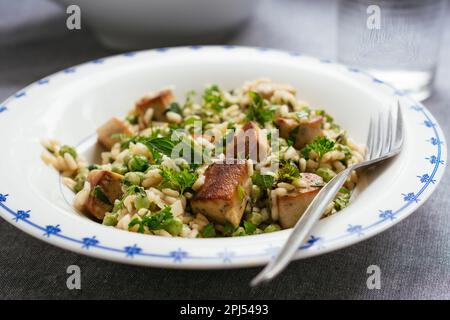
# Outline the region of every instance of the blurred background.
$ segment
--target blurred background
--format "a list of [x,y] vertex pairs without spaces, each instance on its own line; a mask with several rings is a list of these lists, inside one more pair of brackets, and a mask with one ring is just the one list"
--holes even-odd
[[[76,64],[117,53],[142,48],[203,43],[255,46],[289,50],[326,59],[334,59],[377,72],[380,77],[393,75],[417,83],[417,73],[423,81],[419,90],[426,89],[421,99],[428,97],[428,85],[434,79],[432,95],[425,102],[449,138],[450,98],[450,12],[445,0],[340,0],[128,0],[74,0],[70,1],[30,0],[0,0],[0,102],[27,85],[47,75]],[[448,299],[448,285],[449,255],[446,246],[439,245],[448,234],[449,220],[442,214],[448,206],[448,172],[436,194],[410,218],[378,236],[349,248],[319,257],[293,263],[280,278],[280,282],[264,288],[250,289],[247,285],[256,270],[226,271],[206,271],[201,274],[191,271],[165,270],[125,266],[81,256],[61,250],[33,239],[0,219],[0,270],[0,298],[37,297],[67,298],[82,297],[129,298],[333,298],[435,298]],[[381,261],[384,277],[383,290],[370,291],[358,285],[355,279],[365,282],[365,273],[355,275],[355,270],[363,270],[374,261]],[[71,264],[80,265],[90,285],[80,293],[61,289],[61,283],[65,283],[65,268]],[[66,9],[69,4],[79,3],[81,10],[81,30],[68,30]],[[381,29],[376,29],[376,19],[369,21],[374,29],[367,28],[367,17],[376,17],[376,8],[367,13],[368,4],[381,4]],[[414,246],[404,244],[404,239],[414,239],[419,233],[428,235],[426,241]],[[419,256],[421,264],[412,264]]]

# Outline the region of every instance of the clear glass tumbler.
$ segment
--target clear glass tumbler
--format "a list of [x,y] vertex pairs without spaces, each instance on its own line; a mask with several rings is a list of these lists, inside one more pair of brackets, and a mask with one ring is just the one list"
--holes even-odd
[[446,0],[340,0],[338,12],[338,38],[337,50],[338,60],[345,64],[364,69],[377,78],[390,83],[419,100],[424,100],[430,96],[433,81],[436,68],[446,9]]

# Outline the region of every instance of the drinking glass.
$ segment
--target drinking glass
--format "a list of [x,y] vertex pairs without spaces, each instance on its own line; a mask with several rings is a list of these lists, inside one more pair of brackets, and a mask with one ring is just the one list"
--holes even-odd
[[337,52],[338,60],[345,64],[364,69],[377,78],[390,83],[406,93],[419,100],[424,100],[430,96],[436,68],[446,8],[446,0],[340,0],[338,8],[338,37]]

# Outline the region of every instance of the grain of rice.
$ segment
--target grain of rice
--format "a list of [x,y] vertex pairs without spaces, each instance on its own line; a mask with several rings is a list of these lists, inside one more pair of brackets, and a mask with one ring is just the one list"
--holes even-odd
[[129,213],[132,213],[133,211],[136,198],[136,195],[127,195],[129,196],[125,197],[124,202],[123,201],[125,207]]
[[106,164],[110,163],[111,156],[111,152],[102,152],[101,155],[102,164]]
[[163,188],[161,191],[166,195],[177,198],[180,195],[178,191],[168,188]]
[[300,160],[298,164],[298,166],[300,170],[300,172],[305,172],[306,170],[306,159],[304,158],[300,158]]
[[291,146],[285,151],[284,155],[284,159],[286,160],[299,161],[299,155],[295,149]]
[[278,211],[277,194],[274,189],[270,192],[271,200],[271,216],[272,220],[277,221],[279,217]]
[[81,190],[75,195],[73,204],[76,209],[80,211],[83,211],[85,207],[85,205],[88,199],[91,189],[90,183],[87,181],[85,181],[84,185],[82,190]]
[[174,204],[177,200],[178,202],[178,199],[170,196],[165,196],[164,199],[164,201],[170,205]]
[[174,217],[179,217],[183,215],[184,213],[184,207],[181,200],[178,200],[171,204],[171,211]]
[[182,116],[177,113],[170,111],[166,113],[167,120],[170,122],[179,124],[180,123],[182,122]]
[[192,186],[192,189],[195,191],[199,190],[203,185],[205,182],[205,176],[202,174],[203,175],[199,175],[199,176]]
[[126,214],[119,220],[116,226],[116,228],[124,230],[128,230],[129,224],[131,221],[131,216],[130,214]]
[[[281,182],[277,184],[278,189],[279,188],[282,188],[288,191],[294,190],[295,188],[296,187],[291,184],[283,182]],[[281,193],[280,195],[282,195]]]
[[306,164],[306,168],[309,169],[317,169],[318,167],[318,163],[316,161],[309,159],[308,159]]
[[152,232],[156,235],[167,237],[172,237],[172,235],[168,232],[166,230],[160,229],[158,230],[156,230]]
[[338,173],[344,170],[345,170],[346,167],[339,161],[334,161],[333,164],[333,166]]
[[145,113],[143,119],[145,124],[146,124],[150,123],[153,117],[154,111],[154,109],[152,108],[148,108]]
[[41,158],[46,165],[53,165],[56,160],[56,159],[53,155],[46,151],[45,151],[41,153]]
[[76,182],[72,179],[68,177],[64,177],[63,176],[62,181],[64,184],[65,185],[72,190],[74,190],[74,188],[76,184]]
[[69,170],[74,171],[78,169],[78,166],[75,160],[71,154],[67,152],[65,153],[64,154],[64,158],[66,165]]
[[150,212],[148,209],[142,208],[138,210],[137,215],[141,217],[145,216],[146,215]]
[[297,179],[296,179],[291,183],[295,186],[301,188],[305,188],[309,186],[309,184],[305,179],[299,178]]

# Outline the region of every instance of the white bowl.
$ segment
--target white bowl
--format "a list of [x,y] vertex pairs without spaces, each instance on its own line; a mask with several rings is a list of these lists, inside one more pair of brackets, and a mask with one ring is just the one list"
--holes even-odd
[[312,231],[308,241],[299,250],[296,257],[303,258],[338,249],[359,242],[392,226],[416,210],[433,192],[443,175],[447,152],[444,136],[437,122],[424,106],[411,100],[390,86],[361,71],[325,61],[292,53],[254,48],[218,47],[194,47],[159,49],[119,55],[82,64],[47,77],[18,92],[0,105],[0,126],[3,152],[0,161],[0,215],[15,226],[40,239],[63,248],[88,255],[125,263],[176,268],[222,268],[260,265],[269,261],[288,236],[289,230],[260,235],[232,238],[202,239],[168,238],[127,232],[98,224],[75,212],[70,205],[71,194],[60,182],[58,174],[40,160],[41,148],[40,139],[56,138],[69,144],[77,145],[79,152],[86,153],[95,143],[95,128],[112,116],[123,115],[137,98],[149,91],[173,84],[180,99],[189,89],[202,90],[205,84],[214,83],[228,89],[239,86],[246,80],[265,77],[292,84],[298,89],[300,97],[315,107],[325,108],[358,142],[365,142],[370,116],[400,102],[405,120],[406,137],[403,152],[390,162],[365,175],[358,185],[355,196],[348,208],[319,222]]
[[78,5],[81,10],[82,25],[86,22],[94,31],[102,43],[108,47],[115,49],[138,49],[182,44],[222,42],[225,35],[247,21],[256,8],[260,0],[228,0],[224,1],[218,0],[129,0],[125,1],[119,0],[55,0],[67,6],[74,4]]

